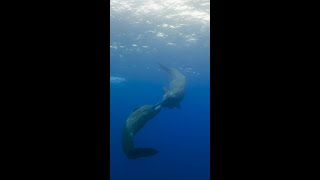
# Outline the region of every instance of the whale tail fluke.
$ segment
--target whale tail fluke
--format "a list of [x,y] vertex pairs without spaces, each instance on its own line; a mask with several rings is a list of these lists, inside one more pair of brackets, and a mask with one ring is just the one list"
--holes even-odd
[[152,148],[135,148],[134,145],[134,138],[133,136],[128,129],[129,128],[124,127],[123,131],[122,140],[122,146],[123,150],[126,155],[128,159],[135,159],[143,157],[147,157],[155,155],[159,153],[159,151]]
[[169,73],[170,73],[170,68],[169,68],[158,62],[157,64],[158,64],[161,69]]
[[158,154],[159,152],[158,150],[151,148],[134,148],[134,149],[130,151],[130,152],[126,154],[129,160],[130,159],[135,159],[144,157],[148,157]]

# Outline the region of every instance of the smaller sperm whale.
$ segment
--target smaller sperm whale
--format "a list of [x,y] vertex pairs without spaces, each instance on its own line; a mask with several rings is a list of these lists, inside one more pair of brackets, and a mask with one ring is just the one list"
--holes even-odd
[[169,68],[159,63],[158,63],[161,69],[168,73],[169,76],[171,81],[168,88],[164,88],[164,93],[161,105],[163,106],[161,107],[174,108],[180,108],[180,103],[184,97],[185,94],[186,80],[185,76],[177,69],[175,68]]

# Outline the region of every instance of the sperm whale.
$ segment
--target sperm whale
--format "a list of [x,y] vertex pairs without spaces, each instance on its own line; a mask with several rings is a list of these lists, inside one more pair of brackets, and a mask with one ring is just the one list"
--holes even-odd
[[133,111],[128,117],[122,132],[122,147],[124,152],[128,158],[129,159],[133,159],[152,156],[158,153],[159,153],[159,151],[152,148],[138,148],[134,146],[134,136],[140,131],[143,126],[157,115],[161,110],[161,105],[159,102],[158,104],[152,105],[144,105],[140,107],[133,109]]
[[159,63],[158,63],[161,69],[168,73],[169,77],[171,81],[168,88],[164,88],[164,93],[161,105],[163,106],[161,107],[174,108],[180,108],[180,103],[184,97],[185,93],[186,82],[186,78],[178,69],[174,68],[169,68]]

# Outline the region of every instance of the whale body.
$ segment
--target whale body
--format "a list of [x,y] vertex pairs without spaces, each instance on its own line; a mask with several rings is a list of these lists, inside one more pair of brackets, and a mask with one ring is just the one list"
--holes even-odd
[[161,107],[174,108],[180,108],[180,103],[184,97],[185,93],[186,79],[185,77],[178,69],[174,68],[170,68],[158,63],[161,69],[168,73],[169,76],[171,81],[168,88],[164,88],[164,93],[161,105],[163,106]]
[[143,126],[157,115],[161,110],[161,104],[159,103],[155,105],[144,105],[140,107],[134,109],[127,119],[122,133],[122,148],[128,159],[133,159],[152,156],[158,153],[159,153],[159,151],[152,148],[138,148],[134,146],[134,136],[140,131]]

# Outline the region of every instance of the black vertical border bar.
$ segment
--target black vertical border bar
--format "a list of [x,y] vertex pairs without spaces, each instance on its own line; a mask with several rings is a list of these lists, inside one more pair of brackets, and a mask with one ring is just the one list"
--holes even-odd
[[98,32],[96,38],[97,38],[96,45],[97,45],[96,52],[96,79],[97,90],[96,103],[96,116],[97,122],[96,126],[97,130],[98,150],[98,167],[98,179],[102,179],[104,180],[110,178],[110,115],[110,84],[107,79],[110,75],[110,51],[109,47],[110,41],[110,17],[109,19],[110,11],[110,1],[106,0],[99,0],[96,6],[97,28]]
[[221,78],[222,72],[222,59],[224,47],[224,32],[223,5],[221,1],[214,0],[210,2],[210,66],[210,93],[211,91],[210,100],[210,109],[211,107],[210,116],[210,137],[211,144],[210,167],[211,171],[210,175],[210,179],[218,180],[223,178],[223,152],[222,131],[222,111],[221,107],[222,103],[222,99],[221,97],[223,93],[222,90],[223,83]]

